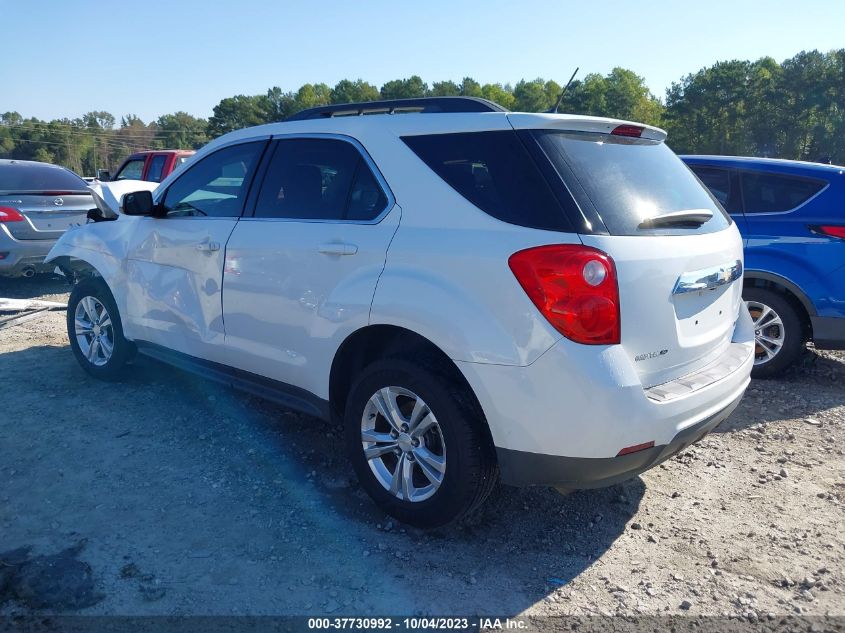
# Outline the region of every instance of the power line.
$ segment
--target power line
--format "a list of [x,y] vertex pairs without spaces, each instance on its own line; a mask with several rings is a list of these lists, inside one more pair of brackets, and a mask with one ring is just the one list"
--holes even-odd
[[[9,124],[0,122],[0,126],[10,129],[20,129],[44,133],[54,131],[62,133],[88,135],[96,135],[105,134],[118,135],[122,138],[130,138],[163,140],[172,136],[171,132],[165,132],[150,130],[149,133],[127,133],[123,132],[126,128],[111,129],[103,128],[96,130],[80,128],[71,124],[38,122],[26,122],[14,124]],[[194,132],[186,128],[180,128],[177,130],[173,130],[173,133],[184,133],[193,134]],[[62,127],[67,129],[55,130],[54,127]]]

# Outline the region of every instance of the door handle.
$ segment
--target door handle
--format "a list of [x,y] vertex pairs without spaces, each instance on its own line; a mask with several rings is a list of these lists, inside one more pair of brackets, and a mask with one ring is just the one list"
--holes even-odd
[[332,242],[330,243],[319,244],[318,251],[323,254],[334,255],[353,255],[357,253],[358,249],[357,245],[341,242]]
[[214,252],[220,250],[220,243],[212,241],[203,242],[196,245],[196,250],[202,252]]

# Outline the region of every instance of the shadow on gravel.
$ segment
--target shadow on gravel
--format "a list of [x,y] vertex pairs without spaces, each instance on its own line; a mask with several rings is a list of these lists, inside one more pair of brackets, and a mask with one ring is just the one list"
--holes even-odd
[[0,277],[0,297],[6,298],[25,299],[39,298],[44,299],[45,295],[64,294],[70,292],[70,285],[61,277],[49,274],[38,274],[31,278],[14,278]]
[[777,377],[753,380],[737,410],[714,431],[720,433],[743,429],[754,425],[793,419],[813,418],[822,412],[845,404],[845,363],[841,357],[809,347],[796,364]]
[[[565,497],[550,489],[499,487],[479,512],[459,525],[427,532],[398,524],[377,510],[354,480],[337,427],[220,386],[150,359],[139,357],[125,383],[103,383],[90,378],[76,366],[69,349],[43,346],[0,355],[0,373],[22,372],[38,377],[24,400],[9,386],[0,386],[0,400],[14,401],[15,425],[0,423],[0,437],[24,453],[7,490],[15,514],[25,518],[27,526],[16,529],[8,548],[34,542],[31,535],[47,533],[55,552],[65,540],[49,523],[59,515],[63,528],[88,539],[99,558],[88,559],[94,570],[73,565],[73,575],[61,577],[85,588],[92,579],[114,609],[115,571],[128,563],[145,566],[158,577],[186,579],[166,585],[154,601],[196,600],[200,610],[217,609],[215,583],[225,583],[229,604],[248,604],[258,612],[279,612],[282,587],[282,612],[324,612],[331,607],[339,613],[452,613],[514,615],[534,605],[593,565],[622,534],[638,508],[646,487],[639,478],[608,489],[572,493]],[[60,599],[53,606],[39,607],[37,598],[28,604],[37,609],[72,609],[87,604],[95,592],[84,589],[79,603]],[[94,414],[77,415],[73,402],[98,401]],[[134,608],[143,613],[152,598],[140,593]],[[50,462],[38,457],[46,446],[59,452]],[[59,462],[66,471],[60,482],[54,477]],[[17,424],[30,430],[18,439]]]

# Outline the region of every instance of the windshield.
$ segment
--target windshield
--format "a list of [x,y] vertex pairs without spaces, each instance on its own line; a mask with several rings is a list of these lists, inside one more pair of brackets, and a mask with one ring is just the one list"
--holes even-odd
[[[534,133],[538,141],[579,204],[591,206],[604,223],[608,231],[614,235],[673,234],[698,234],[719,231],[729,226],[730,220],[718,203],[679,158],[663,143],[658,141],[596,133],[578,133],[540,130]],[[653,229],[639,228],[644,219],[673,212],[695,210],[711,210],[713,218],[694,228],[664,227]]]
[[64,168],[52,165],[27,162],[9,162],[0,164],[0,191],[9,193],[16,192],[70,191],[88,193],[87,184],[82,178]]

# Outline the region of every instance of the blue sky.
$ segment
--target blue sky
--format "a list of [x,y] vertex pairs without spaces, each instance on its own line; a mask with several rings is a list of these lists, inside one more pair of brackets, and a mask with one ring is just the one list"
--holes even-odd
[[387,80],[418,74],[428,82],[470,76],[481,82],[512,82],[539,77],[565,82],[576,65],[581,77],[590,72],[606,73],[614,66],[628,67],[644,77],[651,90],[661,98],[672,81],[722,59],[755,59],[768,54],[780,61],[803,49],[828,50],[845,46],[845,0],[711,0],[693,3],[680,0],[506,2],[498,0],[404,2],[400,0],[317,1],[221,0],[138,0],[131,2],[72,0],[0,0],[4,50],[0,63],[0,112],[11,110],[40,118],[75,117],[94,109],[106,110],[118,117],[132,112],[146,121],[179,109],[206,118],[221,98],[240,93],[258,94],[275,85],[291,91],[308,81],[332,84],[343,78],[363,78],[379,87]]

